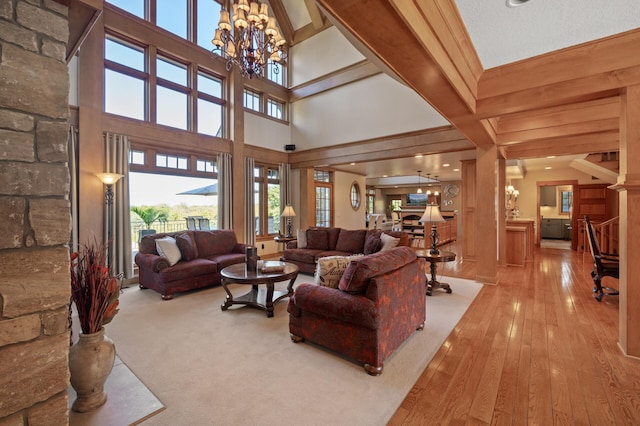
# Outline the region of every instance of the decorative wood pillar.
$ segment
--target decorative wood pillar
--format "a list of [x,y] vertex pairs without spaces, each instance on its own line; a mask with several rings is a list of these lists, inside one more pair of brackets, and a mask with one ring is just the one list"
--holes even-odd
[[79,89],[79,131],[78,138],[79,142],[78,161],[79,172],[78,181],[79,219],[79,242],[84,243],[102,235],[105,188],[95,174],[104,172],[104,151],[102,118],[103,114],[104,94],[104,21],[102,15],[98,19],[82,45],[82,52],[79,56],[79,67],[82,77],[78,79]]
[[461,240],[462,244],[462,255],[465,260],[476,260],[476,246],[475,242],[476,238],[476,160],[462,160],[461,165],[462,191],[461,190],[462,204],[462,236]]
[[620,292],[619,301],[619,343],[622,350],[626,355],[640,357],[640,263],[636,261],[640,252],[640,218],[637,213],[640,209],[640,172],[637,166],[640,162],[640,84],[626,88],[621,97],[620,136],[620,156],[619,165],[620,169],[617,184],[611,187],[619,191],[619,214],[620,218],[619,227],[620,275],[618,284]]
[[507,252],[506,211],[505,207],[506,203],[505,191],[506,185],[506,160],[501,156],[498,157],[498,182],[497,186],[498,190],[498,205],[497,209],[498,215],[498,262],[500,266],[505,266],[507,263]]
[[230,74],[230,127],[231,133],[230,137],[232,141],[231,147],[234,196],[232,196],[232,227],[237,237],[238,241],[245,242],[244,225],[246,219],[245,210],[245,202],[243,193],[244,189],[244,138],[245,134],[244,127],[245,123],[244,116],[243,98],[244,88],[244,80],[235,66]]
[[[482,238],[475,239],[476,249],[477,271],[476,280],[485,283],[496,283],[497,279],[497,213],[498,209],[497,202],[497,169],[498,150],[496,145],[483,145],[476,148],[476,194],[478,202],[476,210],[476,229],[481,230]],[[499,213],[504,213],[501,207]]]

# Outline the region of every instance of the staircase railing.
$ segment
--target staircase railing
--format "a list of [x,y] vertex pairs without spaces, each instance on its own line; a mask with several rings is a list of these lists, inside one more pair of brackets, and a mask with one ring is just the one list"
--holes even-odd
[[594,225],[594,228],[599,245],[601,251],[605,253],[619,254],[619,216],[596,225]]

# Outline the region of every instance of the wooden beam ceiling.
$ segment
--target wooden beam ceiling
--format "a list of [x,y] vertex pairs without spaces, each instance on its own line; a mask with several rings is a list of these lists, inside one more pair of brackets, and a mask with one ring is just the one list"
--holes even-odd
[[450,126],[380,138],[339,145],[300,151],[289,154],[289,158],[292,168],[312,167],[320,165],[329,166],[334,166],[356,162],[376,161],[407,157],[419,154],[426,155],[447,152],[469,151],[475,148],[457,129]]
[[488,70],[483,70],[453,0],[391,0],[387,2],[364,2],[353,0],[318,0],[318,5],[365,45],[392,70],[476,145],[497,143],[506,158],[530,158],[547,155],[576,154],[618,150],[620,105],[619,95],[626,86],[640,84],[640,30],[630,31]]

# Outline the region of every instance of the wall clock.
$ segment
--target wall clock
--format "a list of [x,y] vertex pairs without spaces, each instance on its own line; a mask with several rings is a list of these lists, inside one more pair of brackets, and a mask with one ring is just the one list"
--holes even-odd
[[444,193],[446,197],[453,198],[457,196],[459,192],[459,187],[455,184],[447,184],[444,189]]

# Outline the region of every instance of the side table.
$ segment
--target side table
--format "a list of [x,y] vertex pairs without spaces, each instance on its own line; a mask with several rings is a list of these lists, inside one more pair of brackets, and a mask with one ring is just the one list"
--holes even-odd
[[425,259],[430,262],[430,267],[431,279],[427,283],[426,295],[431,296],[434,289],[442,288],[447,293],[452,293],[452,290],[449,284],[437,281],[437,263],[444,262],[454,261],[456,257],[455,253],[447,251],[439,251],[439,253],[435,254],[430,253],[430,249],[420,249],[415,251],[417,257]]
[[298,239],[295,237],[290,237],[280,236],[276,236],[274,239],[275,242],[279,244],[283,244],[283,251],[286,247],[286,244],[291,241],[295,241]]

